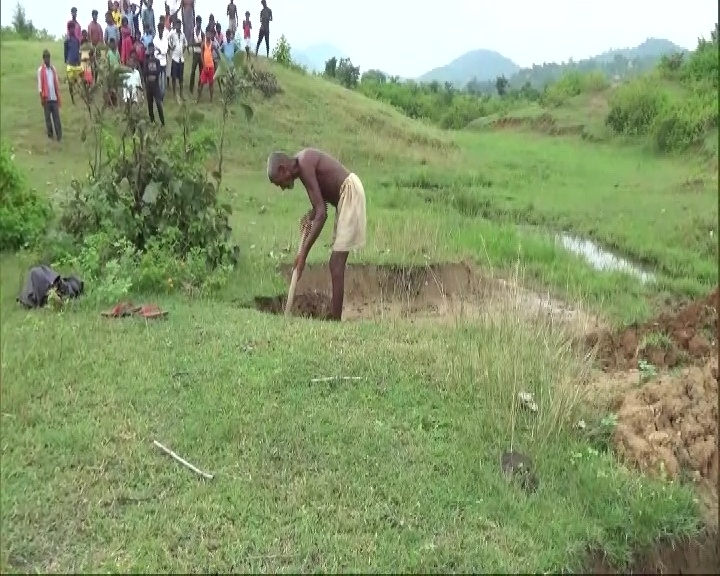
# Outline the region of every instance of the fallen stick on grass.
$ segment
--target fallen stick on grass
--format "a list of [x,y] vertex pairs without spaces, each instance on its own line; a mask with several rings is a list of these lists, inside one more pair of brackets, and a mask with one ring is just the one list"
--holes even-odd
[[214,476],[199,469],[185,460],[174,452],[155,440],[153,442],[155,446],[156,446],[180,463],[191,470],[207,479],[213,479]]
[[363,377],[345,376],[332,376],[328,377],[311,378],[310,382],[315,383],[321,382],[338,381],[355,381],[364,379]]

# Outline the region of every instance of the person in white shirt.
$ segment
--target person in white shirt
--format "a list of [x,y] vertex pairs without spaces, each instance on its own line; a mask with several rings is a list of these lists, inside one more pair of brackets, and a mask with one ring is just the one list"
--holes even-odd
[[131,51],[129,59],[128,66],[132,70],[130,73],[126,73],[123,82],[123,98],[126,103],[130,102],[134,103],[138,103],[138,96],[142,83],[141,75],[138,69],[138,64],[135,52]]
[[176,82],[179,83],[180,93],[180,98],[183,99],[184,73],[185,52],[187,51],[188,47],[187,39],[181,30],[181,22],[177,17],[174,21],[173,29],[168,38],[168,44],[171,57],[171,77],[173,96],[176,97]]
[[161,71],[159,78],[161,100],[163,100],[167,86],[167,57],[169,48],[168,43],[168,36],[165,32],[165,25],[164,16],[160,17],[157,29],[157,33],[153,41],[155,48],[155,53],[161,67]]

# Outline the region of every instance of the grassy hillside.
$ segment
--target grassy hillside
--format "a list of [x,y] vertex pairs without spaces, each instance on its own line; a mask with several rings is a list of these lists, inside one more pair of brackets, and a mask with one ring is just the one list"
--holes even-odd
[[[288,571],[548,572],[589,570],[588,550],[599,550],[617,567],[628,566],[661,535],[696,535],[702,513],[692,489],[679,476],[643,475],[611,452],[616,416],[596,392],[593,357],[582,344],[591,331],[655,315],[659,306],[706,292],[716,284],[717,184],[701,160],[655,156],[639,146],[597,145],[571,133],[559,136],[510,130],[441,131],[336,84],[261,60],[256,65],[275,74],[284,92],[268,100],[253,95],[254,117],[248,124],[239,112],[228,121],[220,200],[192,223],[208,233],[208,246],[220,243],[204,226],[227,204],[240,259],[232,269],[210,268],[204,245],[181,257],[172,251],[187,238],[163,237],[136,250],[125,237],[157,208],[147,190],[141,191],[144,212],[129,223],[119,206],[128,186],[112,163],[94,182],[105,194],[69,213],[70,181],[86,182],[91,140],[81,141],[86,111],[65,101],[62,110],[65,133],[62,144],[47,140],[34,77],[44,45],[3,41],[0,63],[3,140],[2,170],[14,177],[1,193],[31,193],[52,200],[56,213],[47,235],[1,257],[0,275],[2,326],[2,436],[0,563],[3,571]],[[349,259],[345,320],[337,324],[266,314],[252,307],[253,297],[283,295],[297,242],[298,221],[309,205],[301,185],[284,194],[267,184],[265,157],[274,149],[294,150],[314,145],[336,155],[362,178],[368,196],[368,243]],[[167,96],[168,127],[149,130],[148,149],[158,180],[169,173],[181,183],[158,192],[177,211],[207,196],[205,185],[183,205],[178,199],[199,164],[215,170],[222,124],[220,103],[196,105],[203,117],[191,140],[210,153],[178,159],[181,107]],[[62,272],[78,274],[88,282],[86,295],[57,309],[24,310],[14,301],[28,267],[49,254],[64,256]],[[555,234],[565,231],[591,238],[640,263],[658,277],[652,284],[619,270],[601,270],[559,245]],[[298,301],[307,302],[328,291],[327,259],[332,227],[328,221],[298,287]],[[99,313],[121,299],[157,303],[170,313],[165,320],[107,319]],[[111,158],[121,157],[122,115],[113,114],[103,136]],[[512,449],[531,457],[531,473],[504,474],[501,456]],[[155,448],[155,439],[215,477],[206,482]],[[73,245],[60,244],[61,232],[80,220],[86,228]],[[537,412],[517,404],[520,391],[534,395]]]

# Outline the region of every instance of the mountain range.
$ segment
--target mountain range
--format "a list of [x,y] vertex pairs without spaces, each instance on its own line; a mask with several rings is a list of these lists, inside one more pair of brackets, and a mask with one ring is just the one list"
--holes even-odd
[[[420,82],[429,82],[436,81],[442,83],[448,82],[459,87],[463,87],[473,80],[480,82],[493,81],[499,76],[510,78],[523,70],[521,66],[496,51],[484,49],[477,49],[464,54],[445,65],[431,70],[415,79]],[[612,62],[616,56],[621,56],[629,60],[653,58],[659,59],[662,55],[677,52],[687,52],[687,50],[666,39],[650,38],[635,47],[609,50],[586,60],[601,63]],[[292,56],[295,61],[311,71],[324,72],[326,61],[335,56],[338,60],[349,56],[331,43],[319,43],[300,49],[292,49]]]
[[[445,65],[431,70],[416,79],[420,82],[429,82],[436,81],[441,83],[448,82],[457,86],[464,86],[474,79],[480,82],[493,81],[500,75],[509,78],[521,71],[521,67],[508,58],[492,50],[479,49],[468,52]],[[600,63],[611,62],[617,56],[622,56],[629,60],[640,58],[659,58],[663,55],[675,52],[687,52],[687,50],[666,39],[649,38],[637,47],[610,50],[588,59]]]

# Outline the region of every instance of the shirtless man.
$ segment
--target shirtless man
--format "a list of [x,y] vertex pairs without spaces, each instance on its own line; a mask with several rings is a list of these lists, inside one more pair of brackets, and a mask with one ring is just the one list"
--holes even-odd
[[298,177],[305,187],[312,206],[301,220],[301,229],[309,228],[294,265],[299,280],[304,269],[307,255],[322,231],[327,218],[327,203],[336,207],[332,252],[329,263],[332,283],[332,298],[329,319],[337,321],[341,319],[344,296],[344,276],[349,251],[364,246],[366,236],[366,216],[364,188],[359,178],[337,160],[326,153],[316,149],[309,148],[301,151],[293,157],[281,152],[274,152],[268,158],[267,171],[270,182],[284,190],[293,189],[295,181]]

